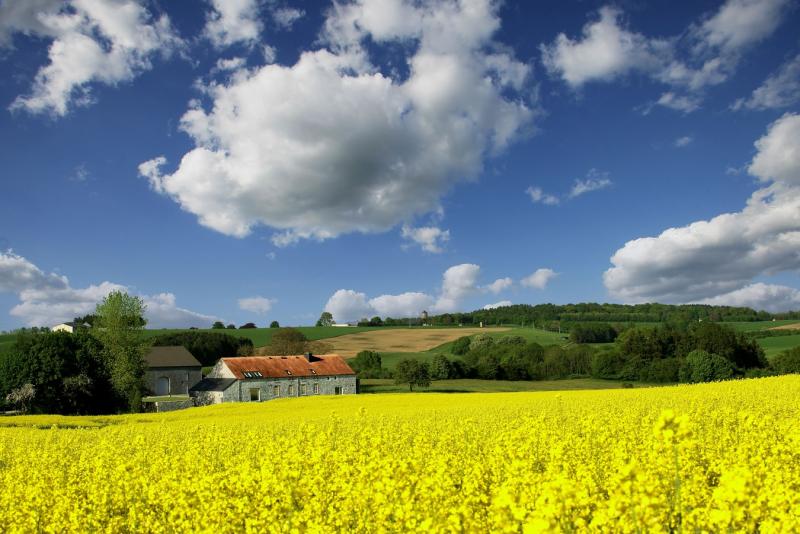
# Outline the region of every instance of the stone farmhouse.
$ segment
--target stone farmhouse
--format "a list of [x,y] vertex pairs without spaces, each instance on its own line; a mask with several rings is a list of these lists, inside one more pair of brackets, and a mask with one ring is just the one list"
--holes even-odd
[[335,354],[317,355],[308,353],[301,356],[262,356],[223,358],[219,360],[209,375],[191,389],[190,393],[198,405],[226,402],[259,402],[284,397],[300,397],[304,396],[353,394],[357,393],[356,375],[341,356]]
[[202,366],[184,346],[157,346],[151,348],[145,356],[145,361],[147,366],[145,374],[145,384],[150,393],[158,396],[177,395],[188,395],[191,388],[202,380]]

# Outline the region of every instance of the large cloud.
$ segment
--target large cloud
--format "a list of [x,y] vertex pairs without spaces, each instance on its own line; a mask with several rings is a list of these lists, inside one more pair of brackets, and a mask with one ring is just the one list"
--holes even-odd
[[[0,253],[0,292],[16,293],[21,301],[11,309],[10,314],[33,326],[49,326],[93,312],[97,303],[112,291],[118,290],[132,292],[125,286],[108,281],[82,288],[73,288],[66,277],[51,273],[47,274],[25,258],[10,252]],[[174,293],[161,293],[154,295],[141,295],[146,307],[147,326],[161,328],[197,326],[208,327],[217,317],[198,313],[177,306]]]
[[573,39],[562,33],[551,43],[540,45],[543,62],[550,73],[561,78],[571,87],[576,88],[593,81],[609,81],[637,71],[683,92],[667,91],[654,103],[687,113],[699,108],[703,88],[725,82],[735,71],[742,55],[748,48],[772,34],[778,26],[790,0],[728,0],[714,13],[692,24],[681,35],[668,37],[649,37],[626,28],[620,8],[602,7],[597,19],[585,24],[581,38]]
[[441,287],[437,298],[425,293],[417,292],[408,292],[396,295],[385,294],[368,300],[365,293],[347,289],[337,290],[330,298],[325,306],[325,311],[331,312],[337,321],[350,321],[366,317],[378,316],[403,317],[417,317],[424,309],[437,313],[456,312],[466,297],[486,290],[478,285],[480,266],[473,264],[460,264],[448,268],[443,275]]
[[[303,238],[327,239],[349,231],[376,232],[438,209],[441,195],[456,182],[477,176],[485,156],[501,150],[532,120],[533,112],[522,95],[530,69],[491,40],[499,25],[495,2],[480,0],[467,3],[446,0],[418,2],[364,0],[356,3],[336,4],[328,13],[322,38],[327,48],[304,52],[293,66],[267,65],[251,70],[239,70],[226,84],[213,84],[205,89],[212,102],[208,109],[194,104],[182,117],[181,128],[193,138],[195,148],[184,155],[173,173],[163,173],[165,158],[156,158],[140,166],[140,173],[149,179],[153,189],[172,198],[207,227],[240,238],[261,224],[280,230],[273,242],[282,246]],[[380,46],[402,43],[391,50],[407,53],[407,75],[390,72],[370,63],[366,40]]]
[[706,304],[745,307],[773,312],[777,312],[800,309],[800,290],[782,285],[766,284],[758,282],[725,294],[703,300],[699,302]]
[[611,257],[612,266],[604,275],[604,282],[611,295],[626,301],[692,302],[719,297],[746,288],[755,277],[800,269],[800,115],[787,114],[770,125],[767,134],[756,142],[757,152],[748,171],[762,181],[772,183],[753,193],[743,211],[723,214],[706,221],[698,221],[684,227],[667,229],[658,236],[641,238],[629,241]]
[[91,103],[90,83],[112,85],[131,80],[140,73],[151,68],[151,59],[158,54],[167,54],[182,44],[165,14],[156,18],[137,0],[120,0],[18,1],[10,0],[0,6],[0,46],[10,46],[15,32],[51,40],[48,54],[49,63],[37,72],[30,95],[17,97],[11,106],[12,110],[19,109],[34,113],[48,112],[56,116],[64,116],[73,106]]
[[[362,318],[375,316],[400,318],[419,316],[423,310],[435,313],[447,313],[461,311],[466,300],[470,297],[483,294],[497,294],[512,287],[514,283],[510,277],[500,278],[486,285],[480,285],[480,265],[465,263],[450,267],[443,273],[441,285],[435,295],[419,292],[408,292],[396,295],[385,294],[371,299],[364,293],[349,289],[338,289],[329,299],[325,306],[325,311],[331,312],[337,321],[351,321]],[[520,281],[521,286],[544,289],[549,281],[557,274],[550,269],[540,269]],[[495,304],[489,304],[486,308],[510,305],[510,301],[503,300]]]

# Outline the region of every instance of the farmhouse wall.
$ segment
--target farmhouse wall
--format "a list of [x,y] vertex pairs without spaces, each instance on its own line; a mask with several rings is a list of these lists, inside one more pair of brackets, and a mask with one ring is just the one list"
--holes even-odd
[[[347,376],[282,378],[278,379],[251,379],[239,380],[224,391],[222,397],[222,402],[251,402],[250,389],[258,389],[260,402],[277,398],[313,396],[318,395],[336,395],[336,387],[341,388],[341,394],[356,394],[356,377],[352,374]],[[314,392],[314,384],[319,385],[319,393]],[[306,385],[305,392],[301,387],[302,383]],[[275,394],[275,387],[278,387],[278,395]],[[290,395],[290,386],[293,390]]]
[[197,367],[163,367],[165,368],[154,367],[147,370],[145,376],[146,386],[151,394],[155,394],[157,390],[158,379],[164,377],[169,378],[170,384],[169,395],[187,395],[190,388],[202,380],[202,369]]

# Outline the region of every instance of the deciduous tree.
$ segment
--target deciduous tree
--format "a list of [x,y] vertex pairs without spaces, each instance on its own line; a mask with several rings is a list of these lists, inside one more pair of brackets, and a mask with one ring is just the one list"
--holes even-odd
[[111,291],[97,306],[95,311],[96,319],[92,333],[103,343],[103,353],[109,369],[113,387],[127,401],[129,410],[137,413],[141,407],[141,398],[145,390],[144,381],[145,364],[144,357],[147,345],[143,335],[145,306],[141,298],[130,295],[122,291]]

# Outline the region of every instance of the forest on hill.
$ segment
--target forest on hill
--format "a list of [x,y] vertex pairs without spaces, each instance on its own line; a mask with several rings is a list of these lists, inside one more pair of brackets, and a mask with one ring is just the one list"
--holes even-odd
[[489,309],[482,309],[464,313],[450,313],[428,316],[427,323],[432,325],[473,324],[495,325],[510,324],[529,326],[550,330],[569,332],[571,324],[591,322],[624,323],[688,323],[701,321],[724,322],[740,322],[800,319],[800,311],[773,313],[742,307],[718,306],[695,304],[672,305],[655,303],[638,304],[584,303],[559,305],[547,303],[534,305],[520,304]]

